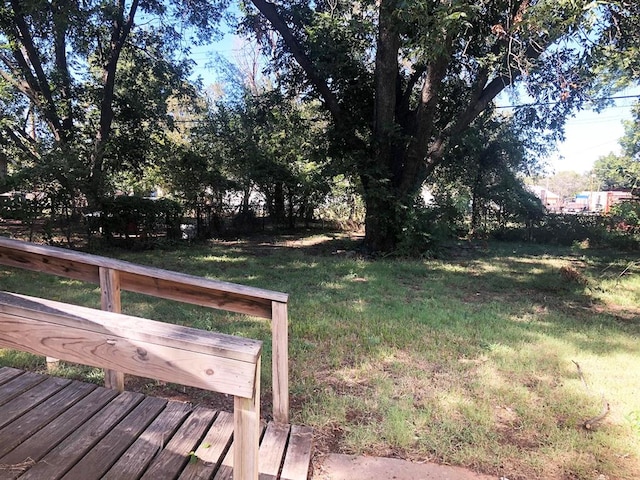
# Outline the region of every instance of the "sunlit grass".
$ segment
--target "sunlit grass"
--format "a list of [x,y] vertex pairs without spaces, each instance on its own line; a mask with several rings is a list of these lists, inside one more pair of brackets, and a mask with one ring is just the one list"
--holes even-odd
[[[310,241],[282,240],[274,247],[248,242],[218,243],[156,252],[118,253],[125,260],[289,293],[292,421],[316,427],[318,447],[344,452],[389,455],[463,465],[510,479],[626,479],[640,478],[640,270],[637,257],[563,248],[498,244],[480,252],[453,249],[448,260],[368,260],[357,255],[332,254],[331,242],[321,236]],[[268,397],[270,385],[270,327],[267,321],[127,293],[122,296],[126,313],[265,340],[263,387]],[[1,268],[0,286],[4,289],[98,307],[100,303],[97,286]],[[0,363],[26,368],[43,368],[36,358],[1,351]],[[591,430],[584,429],[584,422],[601,414],[605,401],[611,412]],[[563,267],[575,273],[575,279],[562,276]]]

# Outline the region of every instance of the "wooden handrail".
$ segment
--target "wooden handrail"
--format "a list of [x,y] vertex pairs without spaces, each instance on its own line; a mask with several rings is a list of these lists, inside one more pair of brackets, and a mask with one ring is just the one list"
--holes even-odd
[[[276,422],[289,423],[288,331],[287,294],[263,289],[214,280],[81,252],[55,247],[40,245],[0,236],[0,264],[98,284],[101,286],[101,302],[103,310],[120,313],[120,291],[125,290],[202,306],[271,319],[272,331],[272,368],[273,414]],[[105,383],[109,388],[124,389],[124,376],[119,372],[105,371]]]
[[68,361],[100,367],[107,367],[135,375],[212,390],[234,396],[234,478],[241,480],[258,480],[258,462],[260,423],[260,365],[262,345],[260,341],[216,333],[58,302],[0,291],[0,346],[43,355],[52,355]]

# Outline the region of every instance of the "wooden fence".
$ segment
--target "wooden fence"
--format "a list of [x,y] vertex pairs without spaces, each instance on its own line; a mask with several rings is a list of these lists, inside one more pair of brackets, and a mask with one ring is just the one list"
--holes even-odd
[[[282,423],[289,423],[288,326],[287,294],[184,274],[105,257],[59,248],[34,244],[0,236],[0,264],[64,277],[99,284],[101,288],[101,305],[103,310],[121,313],[121,290],[130,291],[182,302],[270,319],[272,328],[272,380],[274,421]],[[105,370],[105,385],[120,391],[124,390],[124,376],[122,372]]]

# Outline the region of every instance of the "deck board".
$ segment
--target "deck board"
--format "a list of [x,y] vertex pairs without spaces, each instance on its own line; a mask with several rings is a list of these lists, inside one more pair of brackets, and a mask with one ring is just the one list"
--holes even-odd
[[7,453],[21,444],[32,436],[45,425],[61,414],[68,408],[90,393],[95,387],[95,385],[77,382],[74,388],[63,389],[50,398],[49,400],[42,403],[24,415],[20,422],[13,422],[0,430],[0,458]]
[[[191,480],[232,479],[234,415],[183,403],[168,401],[131,392],[122,393],[89,384],[21,371],[5,367],[0,369],[0,480],[60,480],[138,480],[142,479],[157,480],[172,479]],[[271,423],[264,426],[259,454],[260,480],[277,480],[282,477],[291,480],[306,480],[311,456],[311,434],[308,428]]]
[[184,403],[170,402],[165,409],[120,458],[102,478],[102,480],[119,480],[129,478],[138,478],[142,475],[157,453],[161,451],[167,439],[171,438],[192,409]]

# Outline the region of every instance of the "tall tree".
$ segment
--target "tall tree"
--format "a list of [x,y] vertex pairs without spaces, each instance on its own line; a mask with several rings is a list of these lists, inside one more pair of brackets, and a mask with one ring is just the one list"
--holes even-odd
[[640,105],[635,105],[633,112],[633,119],[625,122],[625,132],[623,136],[619,141],[623,153],[619,155],[612,153],[601,157],[594,163],[592,174],[606,190],[625,189],[630,189],[635,195],[640,195]]
[[[92,203],[96,203],[104,192],[107,167],[104,158],[117,156],[119,145],[113,137],[128,138],[130,145],[144,138],[139,127],[145,122],[166,121],[166,96],[179,90],[189,73],[188,63],[175,61],[174,53],[183,47],[180,32],[184,29],[203,41],[213,34],[226,0],[161,1],[131,0],[90,0],[79,2],[60,0],[4,0],[0,5],[0,88],[10,89],[21,97],[25,107],[17,110],[13,122],[2,122],[2,134],[35,165],[49,167],[53,177],[67,189],[80,188]],[[120,131],[114,136],[114,121],[119,121]]]
[[[421,185],[439,164],[448,161],[446,154],[452,140],[469,128],[481,112],[490,106],[498,94],[517,82],[523,81],[527,94],[538,101],[536,108],[523,108],[517,114],[519,120],[534,123],[561,136],[563,120],[568,113],[584,101],[583,87],[590,78],[587,66],[593,54],[593,46],[611,42],[605,36],[615,18],[609,5],[587,0],[558,0],[553,2],[538,0],[470,0],[407,2],[398,0],[322,1],[315,2],[251,0],[243,2],[248,9],[244,27],[261,39],[272,39],[271,31],[279,32],[279,42],[262,42],[273,56],[272,66],[289,88],[320,98],[333,119],[334,141],[346,156],[352,158],[362,184],[366,206],[366,245],[373,250],[391,250],[401,235],[403,216]],[[614,5],[623,16],[628,2],[619,0]]]

